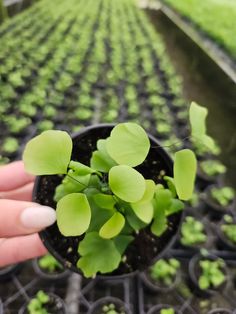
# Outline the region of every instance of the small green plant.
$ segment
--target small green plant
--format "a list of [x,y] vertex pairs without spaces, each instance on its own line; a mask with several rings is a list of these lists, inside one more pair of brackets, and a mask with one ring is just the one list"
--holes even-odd
[[221,226],[221,230],[228,239],[234,244],[236,244],[236,225],[233,221],[233,220],[232,216],[226,215],[224,217],[225,224],[224,222]]
[[161,309],[160,314],[175,314],[175,310],[172,308],[168,308],[164,309]]
[[125,311],[124,310],[118,311],[113,303],[106,305],[104,305],[102,309],[102,313],[100,314],[125,314]]
[[203,223],[199,221],[193,217],[189,216],[187,216],[184,221],[181,227],[181,237],[180,242],[184,245],[190,246],[193,245],[204,243],[206,242],[207,237],[204,231],[204,227]]
[[209,287],[217,288],[226,280],[225,275],[222,269],[224,268],[225,264],[223,260],[219,258],[215,259],[214,261],[205,259],[206,260],[200,260],[199,263],[201,270],[201,274],[198,280],[198,282],[200,289],[205,290],[211,288]]
[[49,296],[43,291],[41,290],[39,291],[38,291],[36,295],[29,303],[27,307],[29,314],[49,314],[49,313],[45,307],[49,302],[50,300]]
[[150,275],[152,279],[158,282],[164,283],[167,286],[169,286],[173,284],[177,272],[180,267],[180,262],[177,260],[173,258],[171,258],[167,260],[163,259],[161,259],[154,264],[150,269]]
[[93,276],[98,272],[105,273],[110,272],[117,268],[128,245],[133,241],[135,233],[149,225],[153,234],[159,236],[163,234],[167,228],[167,217],[183,209],[184,205],[181,200],[187,200],[191,198],[193,190],[196,171],[196,162],[195,155],[188,149],[180,151],[175,154],[173,178],[163,177],[163,184],[157,184],[151,179],[146,180],[134,167],[140,165],[147,157],[150,147],[150,142],[146,133],[139,125],[132,123],[121,123],[114,127],[108,139],[100,139],[97,143],[97,150],[93,152],[89,167],[77,161],[71,161],[72,141],[70,137],[66,132],[58,131],[47,131],[33,139],[27,144],[23,157],[25,165],[27,171],[36,175],[65,174],[63,181],[56,189],[54,198],[57,203],[57,222],[60,232],[66,237],[86,234],[79,244],[78,251],[80,255],[77,265],[87,277]]
[[228,206],[233,201],[235,196],[235,192],[233,188],[226,186],[224,187],[213,187],[211,190],[211,196],[219,205],[224,206]]
[[42,269],[48,272],[49,273],[53,273],[57,271],[62,271],[63,269],[62,265],[51,255],[50,254],[46,254],[46,255],[40,258],[39,257],[38,263],[41,269]]
[[226,172],[226,168],[220,161],[216,160],[206,160],[201,162],[200,163],[200,168],[205,174],[209,176],[213,176],[225,173]]
[[16,138],[12,137],[8,137],[4,140],[2,148],[3,152],[10,154],[14,153],[18,150],[19,146],[18,140]]

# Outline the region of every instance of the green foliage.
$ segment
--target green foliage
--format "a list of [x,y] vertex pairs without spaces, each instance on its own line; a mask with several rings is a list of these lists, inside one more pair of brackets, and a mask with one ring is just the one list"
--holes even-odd
[[195,156],[193,152],[189,149],[185,149],[175,153],[174,162],[174,182],[175,186],[178,196],[181,200],[189,200],[192,196],[194,188],[194,184],[196,176],[197,165],[197,161]]
[[201,274],[198,280],[198,282],[200,289],[205,290],[211,288],[217,288],[226,280],[225,275],[223,271],[225,264],[223,260],[218,258],[219,259],[213,260],[215,261],[207,260],[200,260],[199,263],[201,270]]
[[112,303],[110,304],[108,304],[103,306],[101,314],[125,314],[125,311],[123,310],[118,310],[120,311],[117,310],[115,305]]
[[211,194],[211,196],[219,205],[224,206],[228,206],[233,201],[235,197],[235,193],[234,189],[230,187],[225,186],[223,187],[213,187],[210,192]]
[[53,273],[57,271],[62,271],[63,269],[62,265],[51,255],[50,254],[46,254],[46,255],[38,259],[38,264],[41,269],[44,270],[49,273]]
[[221,228],[221,230],[228,239],[234,244],[236,244],[236,225],[233,220],[232,216],[228,215],[225,215],[224,218],[225,223],[222,224],[220,228]]
[[168,286],[172,285],[176,277],[177,271],[179,270],[180,266],[180,262],[173,258],[172,258],[165,260],[166,259],[161,259],[154,264],[150,269],[150,275],[153,280],[161,283],[167,286]]
[[225,173],[226,172],[226,168],[220,161],[216,160],[204,160],[206,161],[201,161],[199,165],[200,165],[200,168],[205,174],[209,176],[213,176]]
[[182,224],[181,229],[181,237],[180,242],[185,245],[189,246],[199,244],[205,243],[207,239],[207,237],[204,231],[204,226],[202,222],[190,216],[187,216]]
[[169,308],[165,309],[161,309],[160,314],[175,314],[175,310],[172,308]]
[[23,156],[23,160],[25,165],[26,171],[35,175],[58,174],[63,174],[67,173],[67,169],[70,161],[72,148],[72,141],[70,137],[66,132],[49,130],[44,132],[31,140],[27,144],[24,151]]
[[2,147],[3,152],[8,153],[6,154],[11,154],[16,152],[18,150],[19,146],[18,140],[16,138],[12,137],[7,137],[4,141]]
[[[58,228],[63,235],[67,237],[85,235],[79,244],[78,251],[80,255],[77,265],[87,277],[95,276],[97,272],[104,273],[111,272],[117,268],[121,261],[127,247],[132,240],[134,235],[146,226],[151,225],[151,230],[155,235],[160,236],[164,233],[168,226],[167,217],[183,209],[183,203],[177,199],[175,181],[172,177],[164,177],[169,189],[160,184],[156,185],[153,180],[147,180],[135,169],[130,166],[138,164],[146,159],[150,146],[148,136],[140,126],[133,123],[122,123],[114,127],[108,139],[100,139],[97,143],[97,149],[92,155],[89,167],[77,161],[70,161],[71,151],[71,140],[65,132],[55,131],[47,131],[36,137],[27,144],[24,154],[24,160],[27,169],[33,169],[33,173],[42,174],[48,173],[53,174],[66,173],[60,185],[56,187],[54,199],[57,203],[56,211]],[[186,155],[184,160],[190,166],[183,171],[193,171]],[[178,189],[181,189],[181,179],[177,178]],[[116,150],[115,143],[117,142],[120,150]],[[176,162],[180,163],[178,157]]]
[[49,313],[45,307],[49,302],[50,300],[49,296],[44,292],[41,290],[39,291],[38,291],[36,295],[29,303],[27,307],[29,314],[49,314]]
[[191,136],[192,134],[191,140],[195,149],[198,154],[211,153],[215,155],[217,155],[221,152],[219,148],[213,139],[213,138],[208,135],[207,134],[206,122],[206,118],[208,114],[208,110],[204,107],[201,106],[194,102],[192,102],[190,106],[189,112],[189,116],[191,128]]
[[195,24],[203,31],[207,33],[207,34],[235,58],[236,54],[236,45],[234,39],[234,30],[236,27],[236,6],[234,1],[230,0],[226,0],[222,1],[214,0],[203,1],[199,2],[198,0],[177,0],[179,1],[171,0],[163,0],[172,6],[180,12],[184,16],[190,19]]

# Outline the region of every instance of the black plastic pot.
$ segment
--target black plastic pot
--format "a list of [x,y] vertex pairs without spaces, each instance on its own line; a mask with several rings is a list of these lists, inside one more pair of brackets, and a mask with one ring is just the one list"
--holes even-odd
[[[66,314],[66,306],[64,302],[60,297],[55,294],[51,293],[47,293],[50,298],[49,302],[45,307],[49,313],[54,314]],[[28,307],[29,301],[22,306],[18,312],[18,314],[28,314],[27,305]]]
[[93,303],[92,307],[88,310],[87,314],[102,314],[102,308],[106,305],[114,304],[115,306],[115,310],[118,311],[124,311],[125,313],[126,314],[131,314],[131,311],[123,301],[117,298],[108,296],[97,300],[97,301]]
[[12,265],[0,268],[0,282],[2,282],[10,280],[14,275],[19,273],[21,270],[23,266],[23,264],[15,264],[13,265]]
[[207,313],[208,314],[233,314],[233,313],[232,311],[228,309],[218,308],[219,309],[214,309]]
[[147,270],[139,274],[145,286],[149,291],[154,293],[159,292],[164,293],[168,293],[176,288],[176,287],[179,283],[181,279],[180,272],[180,270],[177,270],[176,275],[173,280],[172,284],[168,286],[163,283],[156,281],[151,277],[149,270]]
[[[221,229],[222,225],[223,225],[228,223],[223,220],[225,219],[222,219],[215,227],[218,238],[217,245],[219,249],[223,250],[236,251],[236,243],[234,243],[228,238],[227,237]],[[235,224],[235,229],[236,227],[236,221],[234,217],[233,224]]]
[[210,185],[204,192],[202,196],[202,200],[204,201],[205,205],[205,211],[210,215],[212,219],[221,219],[223,215],[227,214],[231,214],[233,206],[234,206],[234,201],[229,204],[230,205],[224,206],[223,206],[216,202],[212,197],[210,192],[214,185]]
[[[209,249],[211,246],[211,239],[210,235],[209,228],[207,225],[206,221],[202,220],[201,222],[203,223],[204,227],[204,233],[205,233],[207,238],[205,243],[198,243],[190,245],[184,244],[181,241],[182,234],[181,233],[181,229],[180,227],[179,231],[176,244],[175,245],[176,248],[179,249],[185,250],[189,253],[193,254],[197,254],[202,249]],[[196,219],[200,221],[200,217],[193,217]],[[185,217],[190,216],[192,215],[188,215],[184,217],[187,218]],[[184,218],[183,221],[184,223]]]
[[166,309],[173,308],[175,310],[175,314],[180,314],[183,312],[170,305],[160,304],[158,305],[156,305],[149,310],[147,314],[160,314],[160,312],[162,309]]
[[214,288],[205,289],[205,290],[199,288],[198,281],[200,275],[201,269],[200,271],[199,261],[202,260],[206,260],[204,259],[215,261],[218,257],[214,255],[211,255],[203,256],[200,254],[196,254],[198,255],[193,256],[190,261],[189,264],[189,270],[190,284],[194,289],[197,295],[201,297],[209,297],[213,295],[217,292],[222,292],[227,287],[228,281],[228,271],[226,265],[223,270],[223,271],[225,275],[225,281],[218,287],[214,289]]
[[[161,257],[165,252],[173,243],[182,217],[182,213],[177,213],[168,217],[168,228],[162,236],[158,237],[154,236],[148,228],[141,230],[130,245],[126,251],[126,261],[121,263],[118,269],[110,274],[112,276],[118,276],[132,274],[136,271],[146,269],[149,265],[153,264],[156,259]],[[79,243],[83,236],[77,237],[65,237],[58,231],[57,223],[41,232],[40,236],[43,242],[51,254],[66,268],[68,268],[77,273],[81,273],[76,266],[79,257],[77,248]],[[86,128],[73,136],[73,144],[72,159],[88,165],[93,151],[96,150],[96,146],[97,140],[108,137],[114,125],[100,124],[102,125],[93,126]],[[166,175],[172,176],[172,161],[168,154],[161,148],[158,142],[153,136],[149,135],[151,146],[149,153],[144,163],[137,168],[145,177],[161,183],[157,178],[161,169],[165,169]],[[33,200],[41,204],[50,206],[56,208],[53,198],[55,187],[62,182],[62,176],[41,176],[36,178],[33,196]]]
[[202,171],[200,167],[198,167],[197,176],[197,186],[198,186],[200,190],[202,190],[206,189],[209,185],[216,184],[219,176],[218,175],[212,176],[210,176],[206,174]]
[[32,261],[32,265],[35,272],[39,277],[46,281],[61,281],[65,280],[69,277],[70,273],[71,272],[67,269],[63,269],[59,271],[51,273],[47,272],[39,266],[39,262],[38,264],[39,259],[37,258]]

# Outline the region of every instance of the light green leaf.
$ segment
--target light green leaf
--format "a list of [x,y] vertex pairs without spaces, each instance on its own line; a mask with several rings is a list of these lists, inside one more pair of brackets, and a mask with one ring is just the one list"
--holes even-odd
[[145,203],[152,200],[155,192],[156,186],[155,187],[155,182],[152,180],[145,180],[145,183],[146,185],[144,194],[142,198],[139,202],[139,203],[143,202]]
[[111,158],[107,152],[106,147],[106,141],[105,139],[101,139],[97,141],[97,146],[98,150],[93,153],[90,162],[92,168],[97,170],[98,171],[104,172],[106,173],[114,166],[118,164]]
[[171,204],[171,205],[165,212],[166,216],[168,216],[172,214],[176,213],[182,210],[183,210],[184,206],[184,203],[181,201],[177,199],[172,199]]
[[49,130],[51,131],[46,131],[32,139],[28,142],[25,148],[23,155],[23,159],[26,171],[32,174],[37,175],[63,174],[67,173],[67,169],[70,161],[72,149],[72,141],[68,133],[61,131]]
[[163,208],[155,208],[155,217],[153,222],[151,226],[151,230],[154,235],[158,236],[162,235],[167,228],[167,220],[165,214],[165,209]]
[[98,172],[97,171],[77,161],[78,162],[72,161],[69,164],[69,168],[76,172],[77,174],[81,176],[91,174]]
[[132,168],[126,165],[120,165],[112,168],[109,172],[109,185],[113,193],[124,201],[133,203],[141,200],[144,194],[146,186],[145,180],[143,176],[139,172]]
[[109,138],[107,140],[107,144],[106,146],[108,154],[119,164],[128,165],[134,167],[142,163],[146,158],[148,154],[150,147],[150,142],[148,137],[146,133],[142,127],[134,123],[121,123],[114,127]]
[[172,194],[170,190],[166,189],[160,189],[155,192],[155,197],[153,201],[154,207],[154,217],[160,213],[158,212],[164,210],[164,212],[168,210],[168,209],[171,205],[172,198]]
[[86,195],[79,193],[73,193],[64,197],[58,202],[56,211],[58,227],[61,233],[65,236],[78,236],[84,233],[88,228],[90,223],[91,217],[91,211],[89,203],[87,199]]
[[187,200],[191,199],[193,193],[196,174],[197,168],[197,161],[195,155],[192,151],[188,149],[184,149],[175,153],[174,160],[174,181],[178,197],[182,200]]
[[167,183],[169,189],[172,193],[172,196],[175,197],[176,195],[176,190],[174,182],[174,179],[173,178],[168,176],[164,176],[164,179]]
[[149,224],[151,221],[153,217],[153,206],[151,201],[147,202],[140,202],[131,204],[131,206],[133,210],[139,219],[143,221],[145,223]]
[[206,133],[206,119],[208,112],[208,110],[204,107],[198,105],[197,103],[193,102],[192,102],[190,106],[189,113],[189,117],[191,126],[192,136],[201,139],[201,137],[205,135]]
[[90,179],[91,175],[80,176],[73,174],[75,173],[71,170],[69,170],[68,175],[63,180],[61,184],[57,186],[55,191],[54,200],[57,202],[63,197],[68,194],[79,192],[83,190],[88,186]]
[[125,224],[125,220],[123,215],[121,213],[117,212],[102,226],[102,227],[99,232],[99,236],[106,239],[110,239],[116,236],[120,233],[123,228]]
[[121,255],[118,250],[113,240],[104,239],[99,236],[97,232],[91,232],[86,234],[84,238],[79,245],[78,251],[81,257],[77,263],[77,267],[81,269],[86,277],[90,277],[94,276],[98,272],[103,273],[107,273],[111,272],[116,269],[119,265],[121,260]]
[[115,199],[114,201],[114,196],[100,193],[95,195],[94,194],[93,198],[96,204],[97,205],[102,208],[112,210],[114,210],[114,206],[116,203]]

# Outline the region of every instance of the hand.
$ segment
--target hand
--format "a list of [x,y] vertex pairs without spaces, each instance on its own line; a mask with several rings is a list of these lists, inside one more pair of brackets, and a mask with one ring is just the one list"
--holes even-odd
[[34,181],[34,177],[29,175],[24,172],[23,162],[17,161],[5,166],[0,167],[0,267],[1,267],[46,254],[46,250],[41,241],[37,232],[54,223],[56,219],[55,211],[49,207],[44,206],[31,202],[31,198]]

